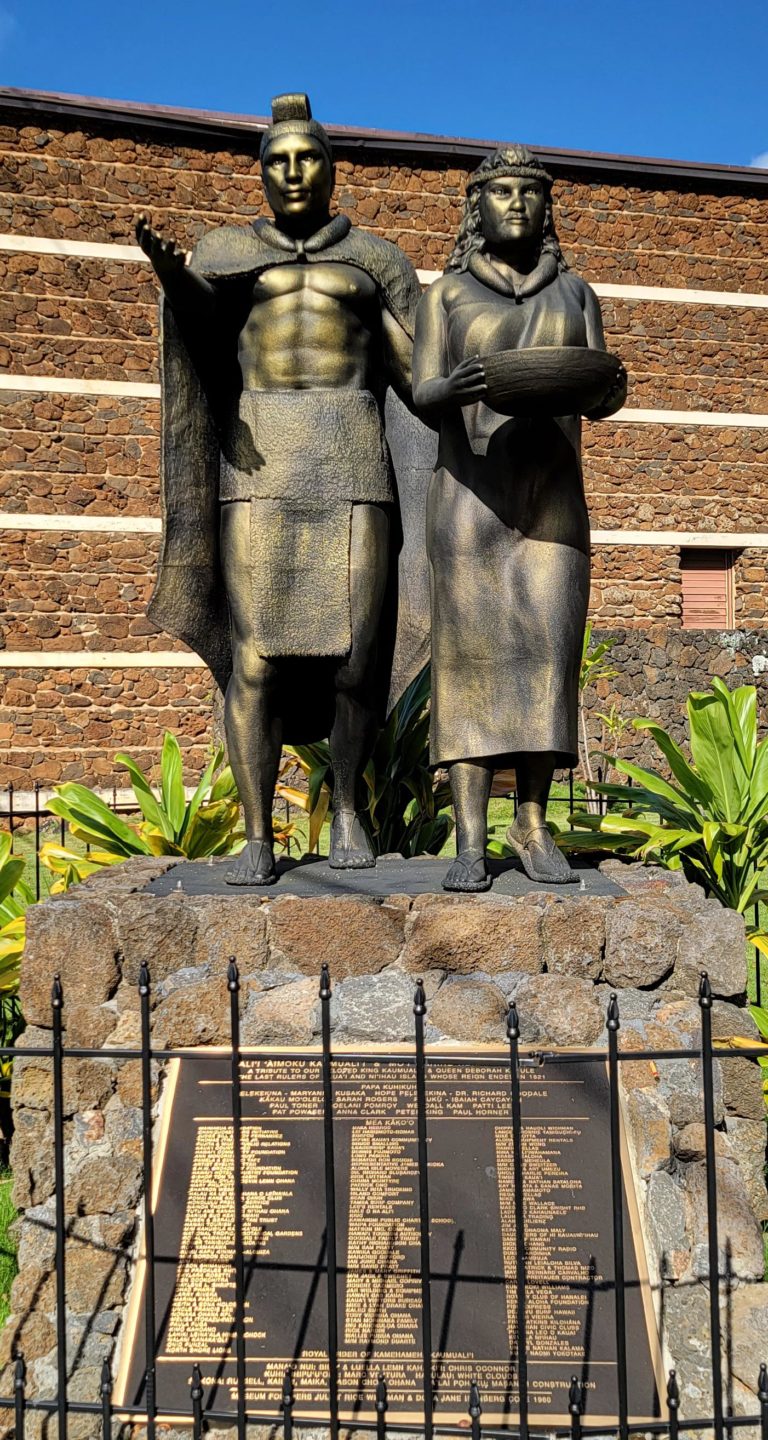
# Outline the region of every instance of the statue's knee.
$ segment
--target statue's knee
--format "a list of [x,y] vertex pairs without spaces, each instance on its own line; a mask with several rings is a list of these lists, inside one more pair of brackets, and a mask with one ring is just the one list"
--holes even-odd
[[233,676],[238,684],[260,694],[267,694],[274,686],[274,668],[272,664],[250,647],[242,647],[233,654]]
[[372,688],[372,680],[373,668],[367,656],[351,657],[336,673],[336,693],[365,701]]

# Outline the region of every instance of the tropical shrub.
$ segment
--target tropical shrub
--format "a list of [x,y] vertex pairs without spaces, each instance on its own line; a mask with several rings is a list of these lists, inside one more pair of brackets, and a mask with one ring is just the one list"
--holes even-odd
[[61,891],[102,867],[139,855],[179,855],[192,859],[228,854],[243,846],[244,834],[240,827],[239,797],[230,767],[221,768],[224,756],[223,747],[219,747],[209,762],[191,798],[187,801],[183,780],[183,764],[179,743],[171,733],[166,731],[161,752],[159,793],[155,792],[147,777],[132,757],[120,751],[114,761],[128,771],[137,807],[143,818],[139,824],[131,824],[114,813],[106,803],[85,786],[71,781],[56,786],[47,809],[68,822],[70,834],[91,849],[84,854],[53,843],[44,844],[40,852],[41,861],[56,877],[51,891]]
[[[590,751],[586,719],[585,690],[601,681],[613,678],[619,673],[607,657],[615,642],[615,636],[592,645],[593,622],[588,620],[585,628],[580,666],[578,703],[579,723],[579,756],[585,781],[585,802],[588,813],[599,814],[603,807],[596,786],[596,779],[592,761],[599,757],[609,765],[614,764],[620,740],[629,723],[620,715],[617,705],[613,704],[607,714],[598,712],[602,732],[600,749],[596,752]],[[605,750],[606,743],[611,745],[610,755]]]
[[570,818],[581,829],[557,838],[565,850],[613,850],[681,870],[725,905],[742,913],[767,896],[760,888],[768,862],[768,736],[758,742],[756,690],[750,685],[731,691],[716,677],[709,691],[690,693],[687,703],[690,761],[664,728],[649,719],[635,718],[633,726],[648,733],[661,751],[673,778],[618,758],[615,767],[632,781],[632,785],[602,784],[594,788],[608,798],[610,809],[602,817],[579,811]]
[[[24,880],[25,860],[12,855],[12,837],[3,831],[0,835],[0,1044],[4,1047],[13,1045],[24,1024],[18,997],[20,965],[25,939],[25,912],[34,899],[31,889]],[[9,1105],[12,1057],[0,1057],[0,1127],[7,1143],[9,1136]]]
[[[364,773],[365,805],[362,814],[375,854],[398,852],[409,858],[422,853],[439,854],[453,827],[453,820],[446,808],[451,804],[448,780],[436,781],[429,767],[429,723],[430,669],[426,666],[406,689],[379,734],[374,750]],[[328,742],[319,742],[313,745],[288,747],[307,774],[308,796],[281,786],[277,791],[307,810],[310,817],[310,849],[316,846],[320,830],[333,804],[333,776]]]

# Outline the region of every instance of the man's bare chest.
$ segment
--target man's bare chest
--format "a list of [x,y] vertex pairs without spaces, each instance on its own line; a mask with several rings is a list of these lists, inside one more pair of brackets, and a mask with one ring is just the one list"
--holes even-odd
[[278,265],[262,272],[254,282],[252,297],[252,315],[263,307],[269,309],[319,311],[340,307],[353,311],[362,319],[367,319],[378,306],[376,284],[367,273],[356,266],[331,262]]

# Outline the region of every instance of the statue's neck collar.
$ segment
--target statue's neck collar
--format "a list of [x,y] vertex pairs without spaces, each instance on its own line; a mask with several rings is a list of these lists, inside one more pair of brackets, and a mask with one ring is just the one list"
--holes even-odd
[[306,239],[294,238],[288,235],[266,218],[260,218],[253,223],[253,229],[260,239],[272,246],[301,258],[306,254],[314,254],[334,245],[345,238],[351,227],[351,223],[347,216],[337,215]]
[[469,259],[467,268],[474,277],[490,288],[519,302],[543,289],[556,278],[558,267],[556,256],[548,251],[543,251],[535,268],[517,285],[499,270],[483,252],[478,250],[472,253]]

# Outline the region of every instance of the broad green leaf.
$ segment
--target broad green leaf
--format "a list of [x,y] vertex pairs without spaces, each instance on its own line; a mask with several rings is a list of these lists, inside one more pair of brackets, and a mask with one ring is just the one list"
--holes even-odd
[[636,722],[636,728],[646,730],[666,758],[669,767],[684,793],[695,799],[708,808],[712,802],[712,792],[704,780],[692,769],[680,748],[662,727],[650,720]]
[[131,756],[124,752],[118,752],[114,758],[115,764],[126,768],[129,773],[133,790],[143,817],[149,824],[162,831],[169,839],[173,839],[173,828],[163,808],[157,799],[144,773]]
[[0,902],[4,901],[14,890],[20,882],[25,870],[25,860],[19,857],[6,859],[0,868]]
[[65,782],[55,787],[53,799],[49,800],[47,808],[50,812],[68,821],[73,833],[91,843],[95,840],[116,853],[126,856],[147,853],[135,829],[114,814],[104,802],[85,787],[74,782]]
[[[754,768],[757,740],[757,694],[754,686],[742,686],[730,693],[730,700],[734,716],[738,723],[734,726],[734,732],[740,741],[739,749],[747,777],[751,776]],[[717,676],[712,681],[713,689],[717,689],[717,680]]]
[[692,692],[688,699],[691,750],[696,769],[711,789],[722,819],[733,821],[739,818],[743,802],[748,792],[748,779],[737,754],[734,736],[727,705],[719,695],[712,693],[700,693]]
[[[768,1039],[768,1009],[755,1005],[749,1005],[748,1008],[750,1014],[755,1023],[762,1038]],[[762,953],[768,954],[768,944],[765,949],[761,946]],[[760,936],[761,939],[768,941],[768,936]]]
[[183,781],[183,765],[179,744],[172,732],[166,731],[164,735],[161,756],[161,791],[163,806],[168,817],[172,828],[172,839],[178,839],[183,824],[185,812],[185,799]]
[[[214,772],[215,772],[217,756],[213,756],[209,762],[188,804],[186,805],[181,827],[176,838],[182,843],[203,802],[208,797]],[[219,798],[218,794],[215,798]]]
[[653,796],[663,798],[675,813],[683,812],[689,816],[696,815],[694,804],[686,797],[683,791],[673,786],[656,773],[647,770],[623,759],[617,759],[615,763],[618,772],[631,776],[642,788]]

